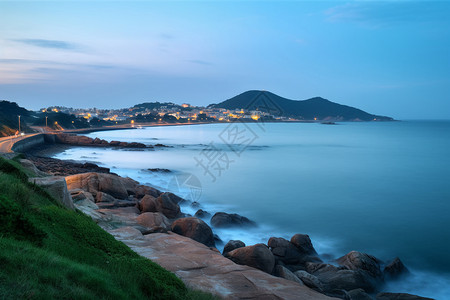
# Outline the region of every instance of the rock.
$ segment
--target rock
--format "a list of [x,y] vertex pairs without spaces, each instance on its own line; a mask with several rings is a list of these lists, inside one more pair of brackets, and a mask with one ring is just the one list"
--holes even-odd
[[95,204],[100,208],[98,209],[111,209],[117,207],[116,202],[99,202]]
[[135,207],[139,204],[133,199],[129,199],[125,200],[117,200],[115,203],[116,206],[119,207]]
[[27,159],[20,159],[19,161],[22,166],[33,174],[33,176],[38,177],[47,176],[49,175],[44,172],[40,171],[33,162]]
[[193,208],[197,208],[197,209],[201,207],[200,203],[196,201],[195,201],[193,202],[192,202],[190,206]]
[[267,273],[271,274],[274,268],[275,263],[275,259],[272,253],[266,245],[262,244],[255,244],[257,245],[243,247],[235,249],[227,253],[226,257],[238,264],[250,266],[261,270]]
[[139,201],[139,210],[144,213],[145,212],[157,212],[157,202],[156,198],[152,196],[147,194]]
[[73,200],[74,205],[78,208],[78,206],[82,206],[91,208],[92,209],[98,209],[98,207],[95,203],[95,200],[93,196],[88,192],[83,191],[84,190],[79,190],[74,190],[70,191],[71,196]]
[[322,284],[319,279],[315,276],[305,271],[301,270],[294,272],[294,274],[307,286],[311,288],[320,292],[324,291],[323,290]]
[[162,193],[169,198],[170,198],[171,201],[177,204],[182,204],[188,201],[186,201],[186,200],[170,192],[164,192],[166,193]]
[[194,216],[198,218],[207,218],[211,217],[211,214],[206,211],[205,211],[201,209],[197,210],[197,211]]
[[151,172],[169,173],[173,172],[172,171],[168,169],[162,168],[148,168],[147,170]]
[[170,228],[170,221],[161,213],[149,212],[145,212],[141,214],[135,220],[141,225],[148,228],[152,228],[159,227],[166,231],[171,229]]
[[291,238],[290,242],[302,253],[304,253],[310,255],[317,255],[317,254],[308,235],[304,234],[296,234]]
[[346,267],[351,270],[358,271],[364,276],[366,277],[366,281],[370,281],[373,289],[368,290],[364,288],[364,290],[369,291],[375,290],[376,286],[381,285],[384,280],[383,274],[380,268],[380,261],[373,256],[363,253],[355,251],[352,251],[347,254],[336,260],[339,264]]
[[[97,223],[104,221],[105,217],[105,215],[97,211],[99,208],[96,204],[91,202],[87,200],[84,200],[74,203],[75,208],[79,210],[85,214],[86,215],[90,217]],[[94,207],[92,205],[93,203]]]
[[[134,227],[139,230],[144,229],[143,226],[139,225],[136,220],[139,215],[139,210],[135,207],[113,207],[109,208],[102,208],[96,211],[105,216],[105,222],[99,224],[102,228],[107,229],[115,229],[121,226],[130,226]],[[149,230],[146,227],[145,230]]]
[[81,201],[86,199],[95,203],[95,200],[92,194],[81,189],[74,189],[76,190],[71,190],[69,191],[74,202]]
[[[268,245],[274,255],[275,259],[282,262],[286,265],[292,265],[303,266],[307,262],[311,261],[316,262],[322,262],[318,257],[308,255],[304,252],[300,252],[300,250],[295,245],[283,238],[271,237],[268,242]],[[293,269],[299,269],[298,267]]]
[[278,277],[284,278],[284,279],[296,282],[302,285],[303,285],[303,282],[295,275],[288,269],[285,267],[280,265],[276,265],[274,271],[274,275]]
[[142,232],[144,236],[145,235],[157,233],[166,233],[170,232],[170,227],[168,230],[166,227],[156,226],[149,229],[150,228],[148,228]]
[[271,237],[268,242],[268,245],[277,261],[281,261],[285,264],[298,264],[301,260],[301,253],[297,250],[295,246],[285,239],[281,238]]
[[97,192],[97,194],[95,198],[97,200],[94,202],[99,203],[101,202],[106,203],[115,203],[117,199],[116,199],[108,194],[107,194],[103,192]]
[[404,293],[392,293],[384,292],[376,295],[376,300],[433,300],[432,298],[420,297],[420,296]]
[[383,271],[384,274],[387,278],[392,279],[397,279],[407,274],[409,274],[409,270],[405,267],[401,260],[397,257],[387,265],[386,265]]
[[224,246],[223,253],[224,256],[229,252],[235,249],[245,247],[245,243],[239,240],[231,240]]
[[124,147],[129,148],[146,148],[146,145],[142,143],[134,142],[130,142],[132,143],[129,143]]
[[109,168],[100,167],[94,164],[90,163],[78,163],[51,158],[45,157],[39,157],[28,155],[28,157],[39,170],[49,173],[55,176],[66,176],[84,173],[90,172],[101,173],[111,173]]
[[95,210],[99,209],[99,207],[93,202],[87,199],[83,199],[85,200],[81,200],[74,202],[74,206],[79,209],[81,210],[80,207],[81,206]]
[[157,211],[161,212],[167,217],[171,219],[179,217],[181,212],[180,213],[180,208],[176,201],[178,197],[179,198],[181,199],[181,198],[171,193],[163,193],[156,199]]
[[142,185],[138,185],[135,189],[135,195],[137,198],[141,198],[145,196],[146,195],[150,195],[156,198],[162,194],[160,191],[154,188]]
[[361,288],[368,292],[374,292],[377,287],[377,283],[363,271],[359,270],[350,270],[345,267],[337,267],[329,264],[319,263],[306,263],[306,271],[318,278],[322,284],[323,291],[329,294],[335,294],[340,293],[341,290],[349,291],[355,289]]
[[112,230],[108,230],[109,233],[113,235],[116,239],[125,240],[142,240],[143,236],[141,232],[137,229],[129,226],[125,227],[123,227],[116,229]]
[[135,195],[136,191],[136,189],[139,184],[138,182],[128,177],[120,177],[123,185],[127,191],[128,195]]
[[245,217],[241,216],[237,214],[230,214],[223,212],[217,212],[211,219],[211,225],[215,227],[233,227],[252,226],[256,226],[256,224],[252,221]]
[[55,199],[61,204],[66,207],[70,209],[74,210],[73,200],[70,195],[69,190],[64,177],[50,176],[51,177],[34,178],[30,178],[29,181],[40,186],[44,189]]
[[84,173],[82,174],[78,174],[65,177],[67,185],[70,190],[75,189],[82,189],[93,194],[95,197],[98,192],[103,192],[108,194],[117,199],[125,199],[129,196],[126,188],[121,177],[112,174],[96,173]]
[[193,217],[188,217],[186,218],[182,218],[177,220],[172,224],[171,228],[173,232],[190,238],[205,245],[209,247],[215,247],[214,237],[211,228],[203,221],[197,218]]
[[350,300],[373,300],[373,298],[369,295],[362,289],[355,289],[347,292],[347,296],[349,299]]

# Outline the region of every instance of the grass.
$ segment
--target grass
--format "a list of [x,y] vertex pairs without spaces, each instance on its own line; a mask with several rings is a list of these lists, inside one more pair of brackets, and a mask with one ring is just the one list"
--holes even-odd
[[35,185],[28,183],[25,172],[15,162],[0,158],[0,299],[212,299],[216,299],[211,295],[187,289],[183,283],[176,276],[149,260],[140,256],[97,226],[91,219],[80,212],[68,210],[61,206],[44,191]]

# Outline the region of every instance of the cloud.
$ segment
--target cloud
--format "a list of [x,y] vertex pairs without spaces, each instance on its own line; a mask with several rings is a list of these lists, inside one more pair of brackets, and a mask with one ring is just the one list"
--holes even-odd
[[28,45],[44,48],[58,49],[65,50],[79,50],[80,47],[78,45],[64,41],[55,40],[37,39],[14,39],[13,41],[21,43]]
[[[82,77],[88,76],[92,74],[98,77],[103,77],[104,75],[116,72],[119,68],[118,66],[107,64],[74,63],[69,63],[46,60],[20,59],[0,59],[0,84],[14,84],[26,82],[30,83],[36,81],[61,79],[64,75],[71,74],[83,74]],[[98,76],[100,73],[102,76]]]
[[352,22],[363,23],[371,25],[381,26],[404,22],[437,22],[442,21],[447,22],[450,11],[450,3],[437,1],[424,2],[408,1],[395,1],[375,2],[367,1],[365,2],[354,2],[332,7],[324,12],[328,21],[333,22]]
[[79,67],[83,68],[100,69],[110,69],[115,68],[115,66],[107,64],[96,64],[74,63],[63,63],[54,61],[44,60],[22,59],[0,59],[0,64],[8,64],[31,65],[45,65],[62,66]]
[[188,62],[201,65],[212,65],[212,63],[210,62],[205,61],[201,60],[188,60]]

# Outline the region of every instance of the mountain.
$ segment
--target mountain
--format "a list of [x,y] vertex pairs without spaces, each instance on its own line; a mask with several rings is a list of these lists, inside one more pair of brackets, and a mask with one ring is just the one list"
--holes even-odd
[[389,117],[374,115],[356,108],[332,102],[321,97],[317,97],[305,100],[292,100],[284,98],[267,91],[250,90],[220,103],[210,105],[210,107],[221,108],[233,110],[236,109],[257,110],[271,114],[280,117],[289,117],[302,120],[342,121],[392,121],[393,119]]

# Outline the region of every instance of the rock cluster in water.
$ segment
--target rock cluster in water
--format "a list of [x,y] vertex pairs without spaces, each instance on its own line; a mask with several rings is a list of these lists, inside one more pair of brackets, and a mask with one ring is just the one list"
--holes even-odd
[[[146,145],[142,143],[134,142],[127,142],[113,141],[109,142],[103,139],[96,138],[92,138],[85,136],[73,134],[55,134],[55,142],[57,143],[70,145],[83,146],[107,147],[133,148],[153,148],[153,145]],[[159,146],[166,146],[164,145],[158,145]]]

